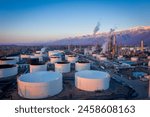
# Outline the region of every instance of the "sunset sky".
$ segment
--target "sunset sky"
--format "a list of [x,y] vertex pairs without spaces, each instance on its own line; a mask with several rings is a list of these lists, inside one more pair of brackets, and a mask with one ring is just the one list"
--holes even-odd
[[92,34],[95,26],[99,20],[101,25],[100,28],[100,32],[107,32],[111,28],[115,27],[119,30],[130,28],[136,26],[150,26],[150,0],[0,0],[0,43],[14,42],[18,43],[19,42],[30,42],[43,41],[60,39],[68,37],[80,36],[81,35]]

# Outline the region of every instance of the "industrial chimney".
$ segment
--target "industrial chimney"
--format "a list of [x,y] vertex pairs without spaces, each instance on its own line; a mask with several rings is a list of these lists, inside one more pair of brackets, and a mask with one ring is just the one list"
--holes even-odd
[[140,48],[143,53],[144,47],[144,42],[145,41],[141,40],[141,48]]

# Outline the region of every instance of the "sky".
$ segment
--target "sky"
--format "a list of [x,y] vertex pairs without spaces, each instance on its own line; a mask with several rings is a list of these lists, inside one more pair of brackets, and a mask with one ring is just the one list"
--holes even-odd
[[150,0],[0,0],[0,43],[5,43],[14,42],[18,43],[29,42],[38,42],[51,41],[59,39],[78,36],[90,34],[93,34],[94,27],[96,26],[97,22],[100,22],[100,28],[99,32],[107,32],[112,28],[117,27],[117,30],[121,30],[126,29],[137,26],[150,26]]

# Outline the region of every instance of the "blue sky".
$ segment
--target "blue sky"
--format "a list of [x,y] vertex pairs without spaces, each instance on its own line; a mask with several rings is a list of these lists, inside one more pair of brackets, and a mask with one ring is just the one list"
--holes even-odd
[[20,42],[41,41],[54,40],[63,38],[68,37],[72,37],[81,35],[92,34],[95,26],[99,20],[101,24],[100,32],[105,32],[110,30],[108,29],[115,27],[119,30],[125,29],[136,26],[150,26],[150,0],[0,0],[0,43],[15,42]]

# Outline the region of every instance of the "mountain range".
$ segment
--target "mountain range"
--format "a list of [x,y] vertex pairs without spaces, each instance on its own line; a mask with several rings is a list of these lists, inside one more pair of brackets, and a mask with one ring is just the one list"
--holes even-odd
[[[117,36],[116,37],[117,44],[122,45],[131,46],[135,46],[133,45],[137,46],[140,45],[140,41],[142,40],[144,41],[144,45],[146,46],[150,46],[150,26],[137,26],[139,27],[135,27],[125,30],[117,31],[113,33]],[[49,45],[91,45],[97,43],[99,43],[101,46],[106,40],[106,39],[110,38],[110,33],[108,32],[101,32],[103,33],[99,33],[95,35],[86,35],[75,37],[66,38],[54,41],[50,41],[45,44]]]

